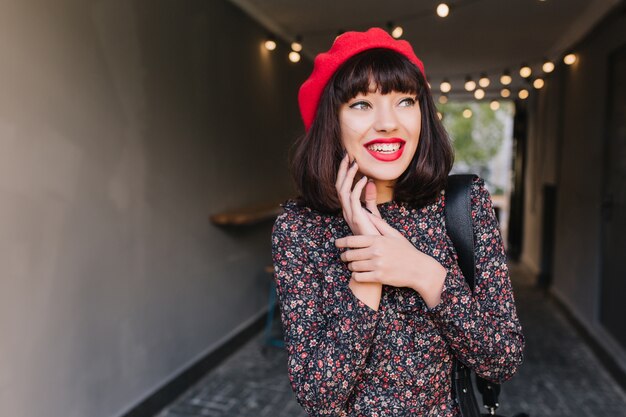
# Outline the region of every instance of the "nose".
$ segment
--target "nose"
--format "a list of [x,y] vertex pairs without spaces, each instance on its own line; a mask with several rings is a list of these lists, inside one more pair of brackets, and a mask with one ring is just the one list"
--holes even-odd
[[386,132],[386,133],[395,131],[398,127],[398,122],[397,117],[394,111],[393,106],[389,105],[385,105],[383,106],[378,106],[375,116],[375,119],[373,127],[378,132]]

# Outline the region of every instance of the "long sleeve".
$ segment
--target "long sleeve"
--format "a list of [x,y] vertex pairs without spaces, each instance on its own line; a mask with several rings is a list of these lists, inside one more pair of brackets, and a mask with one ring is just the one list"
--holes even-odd
[[[333,273],[345,268],[331,249],[334,245],[323,232],[319,232],[320,225],[315,224],[315,218],[302,211],[287,205],[284,212],[276,221],[272,235],[272,253],[288,357],[288,368],[290,380],[299,402],[311,416],[329,416],[340,415],[355,383],[363,370],[371,347],[379,314],[357,299],[342,280]],[[321,235],[327,241],[323,244],[316,243]]]
[[471,205],[474,235],[474,244],[476,265],[475,288],[472,294],[457,264],[451,265],[446,276],[440,304],[429,311],[430,315],[442,334],[461,361],[476,371],[478,375],[495,382],[506,380],[513,375],[522,361],[524,341],[521,327],[517,315],[506,260],[506,254],[489,194],[482,179],[476,179],[472,185],[472,201]]

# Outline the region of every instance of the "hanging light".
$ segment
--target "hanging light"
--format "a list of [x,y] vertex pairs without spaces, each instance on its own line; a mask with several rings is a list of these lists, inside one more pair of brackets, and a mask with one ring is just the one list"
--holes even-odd
[[478,84],[481,86],[479,87],[485,88],[489,86],[490,85],[490,81],[486,74],[484,73],[482,74],[481,75]]
[[474,95],[475,99],[480,100],[484,98],[485,96],[485,92],[484,90],[479,88],[474,91]]
[[523,100],[527,99],[529,96],[529,91],[525,89],[521,89],[518,93],[518,97]]
[[396,25],[392,22],[390,20],[387,24],[387,27],[390,33],[393,38],[397,39],[401,37],[403,33],[403,29],[400,25]]
[[291,49],[296,52],[301,52],[303,48],[302,43],[302,37],[300,36],[296,36],[295,40],[291,43]]
[[519,73],[522,78],[527,78],[531,76],[532,72],[531,68],[527,65],[526,64],[522,64],[522,65],[520,68]]
[[501,76],[500,79],[501,84],[503,85],[507,85],[511,84],[512,80],[509,70],[505,70]]
[[269,35],[266,40],[265,39],[264,45],[267,50],[272,51],[276,49],[277,45],[275,38],[273,35]]
[[542,70],[546,73],[551,73],[555,68],[555,66],[553,62],[547,59],[545,59],[543,64],[542,66]]
[[563,58],[563,62],[568,65],[570,65],[574,64],[577,60],[577,55],[573,53],[569,53]]
[[441,3],[437,6],[436,11],[437,15],[440,17],[444,18],[448,16],[450,11],[450,7],[445,3]]
[[446,79],[444,79],[440,85],[440,91],[444,93],[447,93],[451,91],[451,86],[450,82]]
[[300,61],[301,57],[299,53],[295,51],[291,51],[289,54],[289,60],[294,63],[296,63]]
[[476,82],[472,80],[470,76],[468,76],[466,77],[465,86],[464,84],[466,91],[470,92],[474,90],[476,87]]
[[499,109],[500,107],[500,105],[499,101],[495,100],[493,100],[490,102],[490,106],[491,110],[495,111]]
[[441,95],[439,98],[439,103],[442,104],[446,104],[448,101],[448,97],[445,95]]
[[473,113],[472,112],[469,108],[465,108],[462,113],[463,117],[467,119],[471,118]]
[[507,98],[510,97],[511,93],[509,89],[507,88],[503,88],[500,93],[503,98]]
[[538,78],[533,81],[533,87],[536,89],[541,89],[545,84],[544,80],[542,78]]

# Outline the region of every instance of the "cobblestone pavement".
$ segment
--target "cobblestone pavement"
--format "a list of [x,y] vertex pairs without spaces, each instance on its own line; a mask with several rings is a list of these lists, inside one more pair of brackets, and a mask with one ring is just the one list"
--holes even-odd
[[[528,275],[514,265],[511,266],[517,304],[526,339],[525,359],[516,376],[502,386],[499,414],[510,415],[524,411],[532,417],[626,417],[626,395],[605,370],[588,347],[553,302],[540,291],[534,288]],[[289,384],[286,367],[286,355],[283,350],[275,348],[263,348],[263,334],[254,338],[155,417],[183,417],[202,416],[225,417],[307,417],[296,401]]]

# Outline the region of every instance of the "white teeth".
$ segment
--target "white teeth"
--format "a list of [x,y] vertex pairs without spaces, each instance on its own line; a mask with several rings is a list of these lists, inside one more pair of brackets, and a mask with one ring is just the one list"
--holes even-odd
[[401,148],[401,144],[397,142],[395,143],[377,143],[367,146],[367,149],[377,152],[388,153],[392,153],[397,151]]

